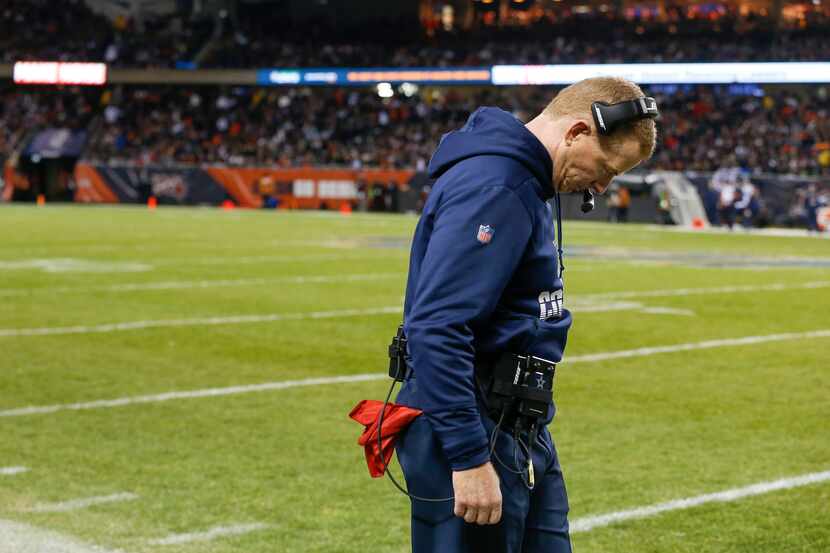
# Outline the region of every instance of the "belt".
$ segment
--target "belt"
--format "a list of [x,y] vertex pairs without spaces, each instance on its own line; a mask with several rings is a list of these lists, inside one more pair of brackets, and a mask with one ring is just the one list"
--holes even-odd
[[[501,354],[478,355],[475,362],[475,374],[477,387],[490,415],[532,419],[539,419],[545,416],[553,402],[553,380],[555,373],[556,364],[551,361],[530,355],[524,355],[506,352]],[[407,340],[403,330],[403,325],[400,325],[388,348],[389,360],[389,376],[401,382],[412,377],[412,370],[406,362]]]

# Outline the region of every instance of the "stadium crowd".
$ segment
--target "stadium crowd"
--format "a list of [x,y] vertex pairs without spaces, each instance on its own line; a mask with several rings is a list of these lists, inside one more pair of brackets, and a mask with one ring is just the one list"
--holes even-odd
[[[805,61],[830,59],[830,20],[816,13],[801,25],[774,31],[771,18],[716,11],[717,19],[690,16],[680,9],[659,21],[642,17],[632,18],[617,14],[580,15],[570,12],[520,27],[475,27],[467,31],[424,28],[407,20],[377,20],[361,27],[344,27],[322,21],[297,31],[268,5],[243,11],[235,18],[193,18],[178,12],[169,17],[145,16],[140,19],[121,17],[110,20],[91,11],[83,0],[62,0],[60,9],[54,9],[52,0],[5,0],[0,11],[0,62],[9,63],[20,60],[103,61],[117,67],[169,67],[197,61],[204,68],[372,66],[472,66],[498,64],[589,63],[721,61]],[[719,48],[709,47],[715,41]]]
[[[117,88],[104,94],[103,120],[91,137],[86,157],[99,160],[149,163],[200,162],[235,164],[338,165],[423,168],[442,134],[463,124],[470,112],[480,105],[498,105],[526,119],[543,106],[554,91],[541,88],[480,89],[474,92],[455,89],[442,89],[382,99],[372,90],[288,88],[284,89],[244,88],[219,89],[139,88]],[[732,95],[724,88],[698,86],[657,94],[663,115],[660,124],[660,146],[649,168],[712,171],[730,162],[757,173],[786,173],[804,175],[830,175],[830,99],[826,88],[818,88],[803,96],[784,90],[772,90],[761,96]]]
[[0,156],[6,156],[23,146],[28,138],[38,131],[48,128],[62,128],[77,130],[87,129],[98,114],[96,102],[97,91],[86,89],[76,89],[61,91],[45,91],[35,88],[16,88],[12,86],[0,87]]
[[93,12],[83,0],[61,0],[59,10],[53,0],[4,0],[0,5],[0,64],[31,60],[104,62],[116,67],[138,67],[145,68],[174,66],[177,60],[191,59],[200,46],[206,42],[213,28],[209,21],[185,21],[180,17],[167,18],[151,16],[136,19],[117,17],[112,20]]
[[[215,67],[287,67],[378,66],[396,67],[441,66],[475,66],[501,64],[540,64],[729,61],[805,61],[830,59],[830,19],[816,14],[802,27],[777,29],[774,33],[771,20],[755,15],[743,16],[727,13],[718,17],[716,24],[709,18],[691,19],[679,10],[666,21],[632,19],[602,14],[583,16],[573,14],[556,20],[542,19],[529,26],[445,31],[434,29],[430,37],[413,36],[410,24],[387,21],[345,33],[321,27],[299,34],[284,31],[275,36],[272,21],[257,12],[241,20],[236,31],[224,33],[221,43],[200,65]],[[710,48],[715,41],[719,48]]]
[[519,97],[505,97],[494,89],[486,89],[471,95],[450,89],[428,98],[401,95],[383,100],[373,91],[349,89],[267,88],[198,88],[165,87],[152,89],[124,88],[115,90],[103,109],[103,123],[92,136],[86,155],[92,160],[149,163],[202,162],[227,164],[330,165],[424,168],[432,151],[443,133],[462,124],[473,109],[479,104],[501,104],[518,110],[521,106]]
[[[329,165],[423,169],[442,134],[463,124],[470,112],[480,105],[497,105],[526,120],[544,105],[556,90],[538,87],[461,89],[453,88],[412,90],[401,86],[393,98],[380,98],[374,89],[327,88],[175,87],[114,86],[103,89],[0,89],[0,150],[8,152],[29,130],[50,127],[86,128],[89,132],[85,158],[98,162],[151,164],[218,163],[233,165]],[[830,95],[824,86],[802,90],[770,89],[760,95],[732,94],[727,87],[696,86],[653,90],[661,107],[660,144],[648,167],[654,169],[713,171],[724,166],[740,166],[753,173],[784,173],[800,175],[830,175]]]
[[[750,61],[809,61],[830,59],[830,35],[806,36],[781,35],[773,38],[763,35],[736,40],[733,36],[722,42],[720,36],[698,37],[654,37],[610,36],[605,41],[554,34],[555,39],[542,41],[516,40],[471,42],[461,41],[448,44],[402,46],[391,50],[382,45],[362,45],[355,43],[327,44],[322,45],[299,42],[276,42],[265,37],[249,38],[241,36],[228,40],[200,65],[207,67],[317,67],[350,66],[420,67],[483,66],[505,64],[543,64]],[[709,40],[719,41],[719,49],[709,48]]]
[[681,170],[714,171],[720,167],[736,165],[755,173],[786,173],[800,175],[830,175],[830,95],[825,87],[805,89],[800,94],[789,90],[771,90],[762,96],[747,96],[724,93],[719,88],[699,86],[685,90],[681,88],[669,94],[657,95],[662,115],[660,123],[661,143],[651,163],[654,168]]

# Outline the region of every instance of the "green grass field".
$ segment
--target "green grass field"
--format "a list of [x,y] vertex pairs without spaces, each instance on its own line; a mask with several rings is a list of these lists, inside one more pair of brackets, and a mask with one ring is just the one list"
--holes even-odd
[[[302,386],[118,404],[89,402],[346,375],[380,374],[386,369],[386,345],[400,318],[414,217],[180,209],[6,206],[0,214],[0,467],[26,467],[27,472],[0,474],[0,553],[30,551],[10,541],[10,522],[25,523],[21,544],[43,530],[89,545],[129,553],[170,552],[405,552],[409,549],[408,502],[386,480],[370,480],[357,439],[362,429],[346,415],[361,398],[382,399],[389,382],[384,379]],[[830,240],[673,232],[640,225],[615,226],[567,221],[565,227],[567,303],[576,316],[565,361],[558,370],[556,396],[559,412],[552,426],[568,486],[573,520],[830,470]],[[817,482],[730,501],[712,502],[574,533],[576,552],[766,552],[830,552],[830,479]],[[259,523],[244,533],[176,544],[170,536]],[[594,359],[587,355],[718,340],[722,342]],[[125,499],[70,510],[64,501],[126,493]]]

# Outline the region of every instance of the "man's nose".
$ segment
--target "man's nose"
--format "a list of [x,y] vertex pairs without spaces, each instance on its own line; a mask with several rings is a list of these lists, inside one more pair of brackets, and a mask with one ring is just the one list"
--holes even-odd
[[592,191],[596,194],[602,195],[607,189],[610,183],[608,182],[601,183],[597,181],[594,181],[591,186]]

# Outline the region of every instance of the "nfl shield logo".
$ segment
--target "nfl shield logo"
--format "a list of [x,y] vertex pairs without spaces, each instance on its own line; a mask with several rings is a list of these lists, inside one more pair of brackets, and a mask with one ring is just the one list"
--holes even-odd
[[494,232],[494,228],[488,225],[480,225],[477,235],[477,239],[480,243],[484,244],[488,244],[492,239]]

